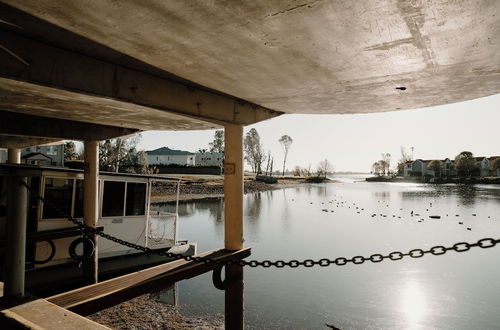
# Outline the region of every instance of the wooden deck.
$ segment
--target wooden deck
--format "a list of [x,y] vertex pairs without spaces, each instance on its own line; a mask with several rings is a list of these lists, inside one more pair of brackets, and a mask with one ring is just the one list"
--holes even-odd
[[[3,301],[0,304],[0,329],[62,329],[66,330],[77,329],[109,329],[109,328],[70,311],[47,301],[43,299],[30,299],[28,298],[21,301],[7,303]],[[3,283],[0,281],[0,293],[3,297]]]
[[[189,262],[181,259],[176,261],[170,262],[88,286],[70,291],[47,298],[46,300],[61,307],[68,309],[82,315],[88,315],[148,292],[157,291],[174,283],[181,280],[191,278],[220,267],[220,266],[214,263],[209,263]],[[197,256],[209,257],[218,260],[242,259],[250,255],[251,249],[247,248],[236,251],[229,251],[222,249],[213,250],[196,255]]]

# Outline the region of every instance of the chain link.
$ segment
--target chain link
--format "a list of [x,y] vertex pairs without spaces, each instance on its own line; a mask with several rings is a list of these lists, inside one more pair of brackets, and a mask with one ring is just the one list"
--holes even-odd
[[[295,259],[290,261],[278,260],[274,261],[266,260],[261,261],[253,260],[248,261],[242,260],[221,260],[208,257],[200,257],[186,256],[165,251],[160,251],[129,242],[100,231],[96,228],[87,226],[76,218],[68,217],[67,219],[83,230],[84,235],[97,235],[121,245],[129,247],[149,254],[153,254],[173,259],[185,259],[183,260],[203,263],[214,263],[222,266],[236,264],[242,266],[270,268],[271,267],[281,268],[285,267],[296,268],[300,266],[308,268],[316,266],[327,267],[331,265],[342,266],[349,264],[359,265],[367,261],[375,263],[379,263],[387,259],[394,261],[401,260],[408,257],[413,258],[420,258],[426,255],[433,255],[437,256],[446,254],[449,251],[454,251],[459,253],[468,251],[475,246],[484,249],[495,247],[500,241],[500,239],[488,238],[479,239],[476,243],[459,242],[449,247],[440,245],[432,247],[426,251],[422,249],[413,249],[406,253],[395,251],[386,255],[378,254],[373,254],[369,257],[359,256],[355,256],[349,259],[344,257],[339,257],[335,259],[331,259],[325,258],[317,260],[308,259],[301,261]],[[44,203],[44,198],[39,195],[35,197]],[[23,182],[20,183],[32,192],[31,188]]]

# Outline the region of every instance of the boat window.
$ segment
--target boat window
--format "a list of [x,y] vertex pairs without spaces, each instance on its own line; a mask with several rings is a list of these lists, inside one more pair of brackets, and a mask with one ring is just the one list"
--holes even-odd
[[144,215],[145,213],[146,183],[141,183],[127,182],[126,212],[125,215],[127,216]]
[[51,178],[45,178],[45,188],[43,208],[43,218],[45,219],[66,218],[70,216],[73,190],[73,179]]
[[125,182],[104,181],[104,186],[102,210],[102,217],[119,216],[123,216],[125,186]]
[[77,218],[83,218],[83,180],[77,179],[76,182],[75,196],[74,213],[74,217]]

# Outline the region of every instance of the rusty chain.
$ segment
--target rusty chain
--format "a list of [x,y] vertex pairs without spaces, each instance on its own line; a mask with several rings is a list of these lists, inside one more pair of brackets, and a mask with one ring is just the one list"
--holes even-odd
[[[478,247],[484,249],[495,247],[500,241],[500,239],[488,238],[481,239],[474,243],[463,242],[459,242],[447,247],[440,245],[434,246],[427,250],[421,249],[413,249],[405,253],[397,251],[392,252],[386,255],[378,254],[373,254],[367,257],[363,256],[355,256],[350,258],[342,257],[338,257],[334,259],[324,258],[318,260],[308,259],[301,261],[293,259],[288,261],[280,260],[273,261],[269,260],[260,261],[256,260],[247,261],[243,260],[220,260],[207,257],[203,257],[185,256],[165,251],[160,251],[129,242],[100,231],[93,227],[86,226],[79,220],[69,216],[67,219],[83,230],[84,235],[97,235],[121,245],[129,247],[149,254],[153,254],[174,259],[183,259],[187,261],[210,263],[214,263],[222,266],[227,265],[238,265],[242,266],[270,268],[271,267],[282,268],[286,267],[295,268],[302,266],[308,268],[316,266],[327,267],[332,265],[341,266],[349,264],[359,265],[368,262],[379,263],[385,260],[397,261],[406,258],[420,258],[426,255],[432,255],[437,256],[446,254],[449,251],[460,253],[468,251],[472,248]],[[32,192],[31,188],[25,183],[21,181],[21,185],[25,186],[28,191]],[[44,203],[44,198],[39,195],[35,197]]]

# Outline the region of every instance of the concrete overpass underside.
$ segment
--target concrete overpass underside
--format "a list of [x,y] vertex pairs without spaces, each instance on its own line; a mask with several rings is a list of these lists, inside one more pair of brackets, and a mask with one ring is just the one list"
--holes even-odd
[[[1,0],[0,5],[0,109],[3,123],[0,127],[1,143],[5,146],[48,140],[67,138],[87,139],[92,127],[101,131],[95,137],[110,137],[143,130],[183,130],[212,129],[228,124],[247,125],[288,113],[327,114],[364,113],[418,108],[467,100],[494,94],[500,92],[500,2],[493,0],[459,1],[408,1],[404,0],[364,1],[171,1],[107,1]],[[24,122],[35,121],[41,117],[47,118],[42,124],[52,128],[56,124],[72,126],[67,132],[33,131]]]

